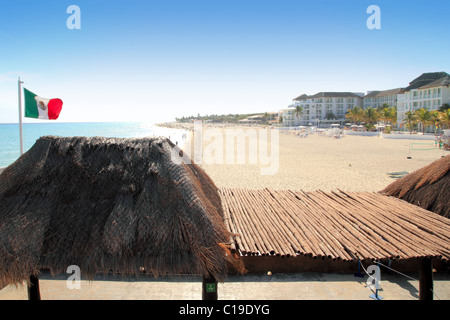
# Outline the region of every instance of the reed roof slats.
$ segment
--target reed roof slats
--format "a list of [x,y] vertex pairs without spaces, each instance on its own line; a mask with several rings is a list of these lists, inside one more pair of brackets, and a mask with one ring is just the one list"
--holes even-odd
[[[240,228],[246,232],[234,237],[234,248],[244,255],[271,255],[290,256],[292,253],[320,258],[327,258],[335,260],[352,261],[359,259],[411,259],[423,257],[433,257],[450,260],[450,220],[396,198],[373,192],[350,192],[340,191],[330,192],[318,191],[310,192],[286,190],[273,190],[269,189],[253,190],[221,188],[219,192],[222,198],[222,203],[231,224],[235,221],[239,221]],[[239,228],[232,228],[235,232],[239,233]],[[261,236],[261,232],[268,236]]]

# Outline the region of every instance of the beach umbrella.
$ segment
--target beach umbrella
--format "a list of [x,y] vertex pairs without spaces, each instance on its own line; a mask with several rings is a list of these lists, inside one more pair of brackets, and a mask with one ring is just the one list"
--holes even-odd
[[33,147],[3,171],[0,177],[0,286],[33,281],[42,269],[49,269],[52,274],[65,273],[68,266],[77,265],[84,276],[92,279],[95,274],[112,272],[124,275],[138,275],[142,269],[155,276],[177,274],[201,274],[205,278],[223,281],[230,263],[242,271],[242,263],[227,250],[230,234],[225,227],[220,197],[214,183],[200,167],[188,161],[180,162],[173,160],[174,145],[169,139],[159,137],[134,139],[70,137],[64,138],[47,136],[37,140]]
[[380,192],[392,196],[397,197],[410,203],[416,205],[445,217],[450,218],[450,199],[449,195],[450,185],[450,155],[439,159],[422,168],[415,171],[393,182]]

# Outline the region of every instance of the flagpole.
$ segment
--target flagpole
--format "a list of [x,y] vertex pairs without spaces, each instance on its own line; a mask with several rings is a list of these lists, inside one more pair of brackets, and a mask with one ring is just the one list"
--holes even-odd
[[18,98],[19,116],[19,122],[20,140],[20,155],[24,154],[23,153],[23,140],[22,121],[22,108],[21,89],[23,81],[20,81],[20,76],[18,79]]

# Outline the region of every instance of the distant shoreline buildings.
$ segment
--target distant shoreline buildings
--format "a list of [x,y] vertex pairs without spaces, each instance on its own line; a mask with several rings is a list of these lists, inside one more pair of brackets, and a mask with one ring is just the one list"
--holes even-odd
[[[450,75],[445,72],[431,72],[423,74],[410,82],[408,87],[402,88],[398,88],[380,91],[368,91],[364,96],[364,93],[346,92],[322,92],[312,95],[303,94],[293,99],[293,103],[286,108],[279,110],[279,118],[284,126],[314,125],[319,126],[326,126],[329,124],[338,122],[342,124],[347,122],[345,115],[348,110],[356,106],[366,109],[370,107],[377,108],[386,104],[391,107],[397,107],[397,129],[403,120],[407,111],[414,111],[421,108],[425,108],[429,110],[438,110],[443,104],[450,104]],[[299,105],[302,109],[301,117],[295,110]]]

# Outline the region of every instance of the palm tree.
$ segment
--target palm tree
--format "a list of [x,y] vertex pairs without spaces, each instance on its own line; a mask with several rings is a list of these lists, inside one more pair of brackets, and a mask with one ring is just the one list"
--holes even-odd
[[381,114],[383,110],[384,109],[388,109],[390,108],[389,104],[385,103],[381,106],[378,106],[376,109],[377,112]]
[[349,109],[348,110],[345,116],[348,120],[355,124],[360,121],[362,120],[364,112],[362,108],[358,106],[354,106],[353,108]]
[[444,111],[450,109],[450,104],[446,103],[447,104],[443,104],[440,108],[439,106],[439,111],[443,112]]
[[437,134],[438,128],[442,125],[440,113],[439,111],[431,111],[432,116],[431,119],[431,124],[434,124],[435,126],[435,134]]
[[372,131],[374,129],[375,125],[372,123],[367,123],[363,126],[365,127],[367,131]]
[[433,124],[433,115],[430,111],[425,108],[423,108],[416,110],[415,113],[417,117],[417,122],[420,123],[421,123],[423,132],[424,135],[425,133],[426,127],[431,124]]
[[363,120],[367,123],[375,123],[378,121],[379,117],[379,115],[375,108],[369,107],[368,108],[364,110]]
[[387,105],[386,106],[382,108],[379,112],[380,121],[381,119],[386,127],[387,125],[388,127],[388,123],[395,124],[397,120],[397,108],[395,107],[391,107]]
[[334,113],[330,111],[326,114],[325,119],[328,120],[333,120],[337,118],[335,114],[334,116]]
[[440,122],[441,123],[443,128],[446,127],[446,128],[450,128],[450,108],[448,108],[441,112],[439,112],[439,116]]
[[391,118],[389,120],[391,123],[393,125],[397,123],[397,118],[398,116],[397,112],[397,108],[398,107],[394,106],[390,108],[391,110]]
[[404,126],[410,130],[410,134],[412,134],[413,125],[417,123],[417,118],[416,114],[410,111],[408,111],[405,113],[405,117],[403,120],[401,124],[401,126]]
[[391,117],[391,109],[390,111],[389,107],[385,107],[380,110],[379,111],[380,119],[384,124],[386,126],[388,122]]
[[266,111],[263,116],[264,122],[265,123],[269,122],[268,121],[269,115]]
[[297,118],[301,118],[303,114],[303,108],[300,106],[296,106],[295,109],[294,114]]

